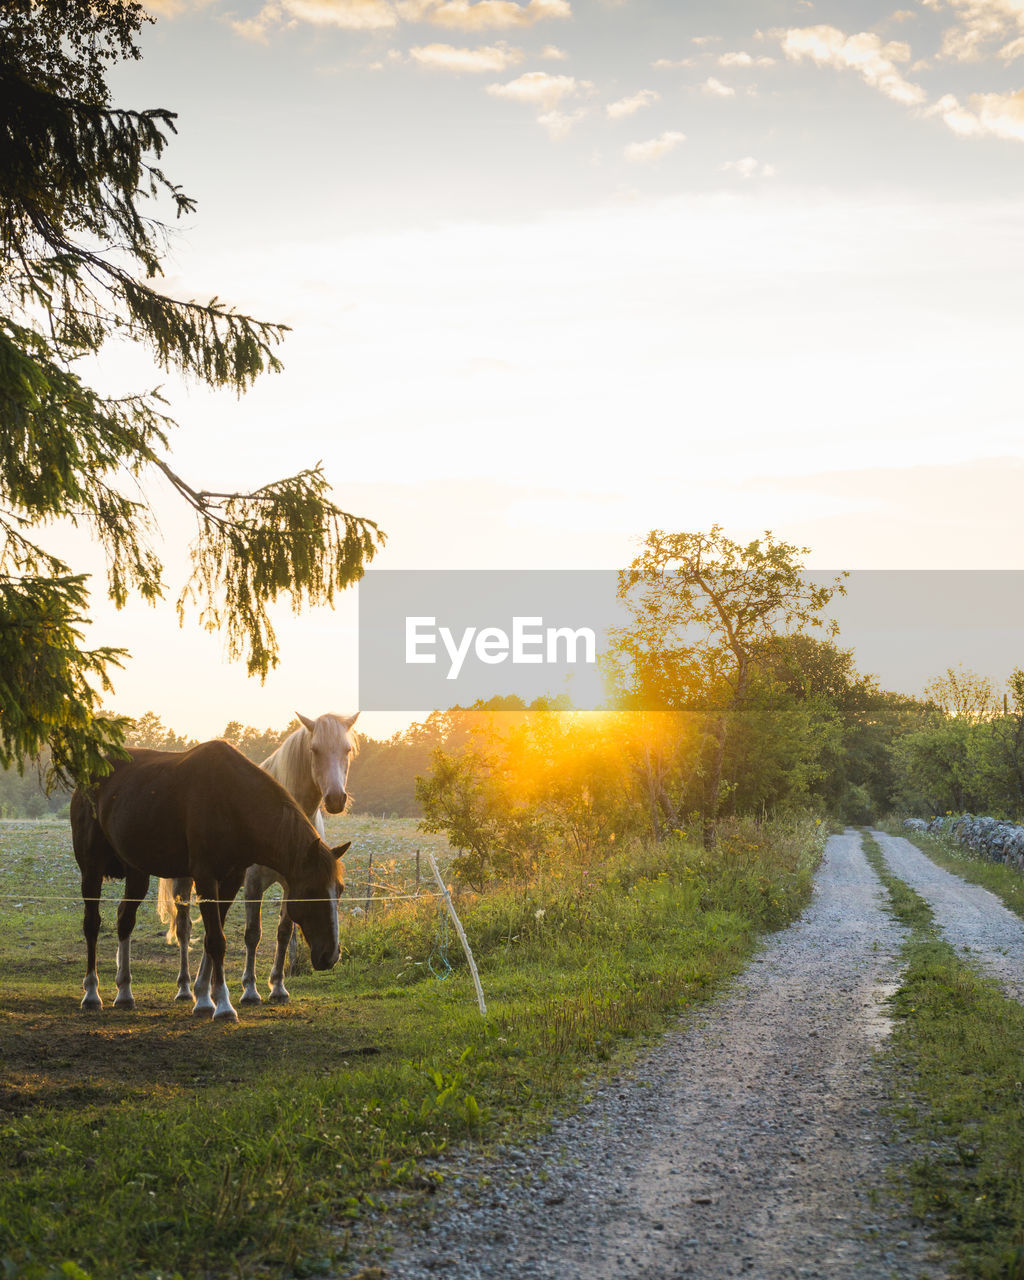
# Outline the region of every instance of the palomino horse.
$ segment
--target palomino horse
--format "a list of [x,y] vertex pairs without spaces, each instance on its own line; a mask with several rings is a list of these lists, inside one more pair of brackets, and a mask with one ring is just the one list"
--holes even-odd
[[117,1008],[134,1008],[130,971],[130,941],[140,902],[146,897],[150,876],[188,877],[197,887],[205,930],[206,981],[197,980],[194,1014],[237,1021],[222,971],[225,949],[224,920],[254,855],[276,871],[286,883],[286,908],[309,942],[313,967],[318,970],[333,968],[339,956],[337,901],[345,886],[340,859],[349,845],[330,850],[287,791],[229,744],[213,740],[181,753],[133,749],[127,759],[114,762],[112,772],[86,791],[76,789],[70,805],[74,852],[81,871],[87,962],[82,1009],[101,1009],[96,966],[96,942],[100,924],[99,902],[104,878],[124,878],[126,887],[118,911]]
[[[357,749],[357,740],[352,730],[359,713],[346,717],[326,713],[314,720],[298,714],[301,724],[259,767],[278,780],[291,794],[324,838],[322,808],[331,813],[342,813],[348,801],[347,782],[350,762]],[[255,863],[248,868],[244,882],[246,962],[242,977],[243,987],[242,1004],[261,1003],[255,975],[256,954],[261,937],[261,914],[263,894],[282,878],[272,866]],[[177,997],[180,1001],[191,997],[188,953],[191,930],[190,901],[192,886],[188,878],[161,882],[158,903],[160,918],[169,923],[168,942],[177,939],[180,955]],[[283,901],[277,931],[277,945],[269,982],[271,1002],[283,1002],[290,998],[283,979],[285,961],[294,926]],[[205,976],[201,966],[198,981]]]

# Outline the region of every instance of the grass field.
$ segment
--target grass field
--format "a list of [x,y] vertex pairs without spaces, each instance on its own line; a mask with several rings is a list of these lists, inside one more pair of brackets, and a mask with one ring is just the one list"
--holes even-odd
[[[585,877],[571,876],[458,903],[480,967],[489,1013],[482,1019],[457,942],[444,943],[435,900],[375,907],[370,916],[345,916],[342,961],[331,973],[291,976],[292,1003],[241,1010],[237,1026],[197,1023],[173,997],[177,960],[150,905],[141,909],[133,956],[134,1013],[112,1010],[117,885],[108,885],[101,945],[102,1014],[83,1014],[78,1008],[84,964],[76,872],[65,823],[0,823],[0,905],[6,925],[0,937],[0,1273],[37,1280],[69,1275],[105,1280],[312,1274],[351,1267],[387,1188],[425,1197],[437,1176],[431,1159],[456,1140],[484,1144],[531,1132],[689,1003],[703,999],[747,960],[759,931],[785,925],[805,903],[822,840],[811,822],[763,831],[738,828],[711,857],[682,841],[629,854]],[[449,857],[443,843],[402,820],[345,819],[327,832],[357,842],[346,863],[353,896],[364,892],[368,851],[374,852],[373,880],[392,890],[413,891],[416,847]],[[237,997],[242,958],[240,909],[228,916],[228,978]],[[276,911],[267,906],[258,975],[265,984]],[[454,970],[445,982],[435,977],[444,955]]]

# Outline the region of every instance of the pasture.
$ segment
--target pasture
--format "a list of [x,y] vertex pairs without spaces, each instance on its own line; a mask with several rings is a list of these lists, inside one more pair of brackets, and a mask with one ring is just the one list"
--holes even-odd
[[[549,875],[543,884],[458,899],[488,999],[489,1017],[482,1019],[455,936],[445,943],[434,899],[375,906],[370,916],[345,916],[340,964],[330,973],[299,972],[290,979],[291,1004],[240,1009],[240,1024],[225,1026],[193,1021],[189,1005],[173,1003],[177,959],[154,912],[155,883],[140,913],[133,958],[136,1011],[112,1010],[117,884],[105,886],[99,984],[108,1007],[96,1015],[78,1010],[85,957],[77,876],[66,823],[0,823],[0,963],[4,979],[0,1004],[0,1273],[40,1280],[67,1275],[103,1280],[314,1274],[353,1266],[387,1199],[425,1197],[439,1174],[435,1158],[454,1142],[488,1143],[530,1132],[691,1001],[701,1000],[748,958],[759,931],[784,925],[805,902],[821,841],[811,822],[757,835],[747,828],[711,857],[683,841],[619,858],[583,880]],[[378,893],[414,891],[414,850],[432,848],[442,863],[450,855],[442,839],[418,832],[413,821],[348,818],[327,820],[327,839],[353,839],[345,870],[352,899],[364,895],[370,852]],[[276,912],[276,889],[267,895],[257,977],[265,996]],[[227,919],[229,985],[237,992],[243,953],[239,904]]]

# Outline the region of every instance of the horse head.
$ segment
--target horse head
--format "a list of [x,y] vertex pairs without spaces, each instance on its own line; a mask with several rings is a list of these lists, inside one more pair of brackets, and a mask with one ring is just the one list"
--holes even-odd
[[321,794],[324,807],[328,813],[337,814],[343,812],[348,801],[347,782],[350,763],[357,750],[357,739],[351,731],[359,713],[346,717],[326,713],[314,720],[297,713],[300,721],[309,734],[310,764],[312,777]]
[[351,841],[332,849],[317,838],[299,867],[289,877],[286,896],[286,908],[289,917],[301,930],[309,946],[312,966],[316,970],[332,969],[339,957],[338,918],[339,899],[344,890],[344,874],[341,859],[350,847]]

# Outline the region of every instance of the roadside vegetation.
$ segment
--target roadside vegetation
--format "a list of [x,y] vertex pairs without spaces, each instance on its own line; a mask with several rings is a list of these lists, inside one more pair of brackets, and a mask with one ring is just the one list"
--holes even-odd
[[1024,1058],[1024,1008],[959,956],[936,932],[928,903],[886,868],[878,844],[868,835],[861,837],[868,857],[889,893],[894,914],[912,931],[904,947],[905,974],[890,1004],[897,1021],[887,1054],[895,1072],[895,1110],[916,1154],[900,1175],[908,1181],[914,1209],[937,1238],[954,1249],[966,1276],[984,1280],[1019,1280],[1024,1274],[1024,1093],[1020,1069]]

